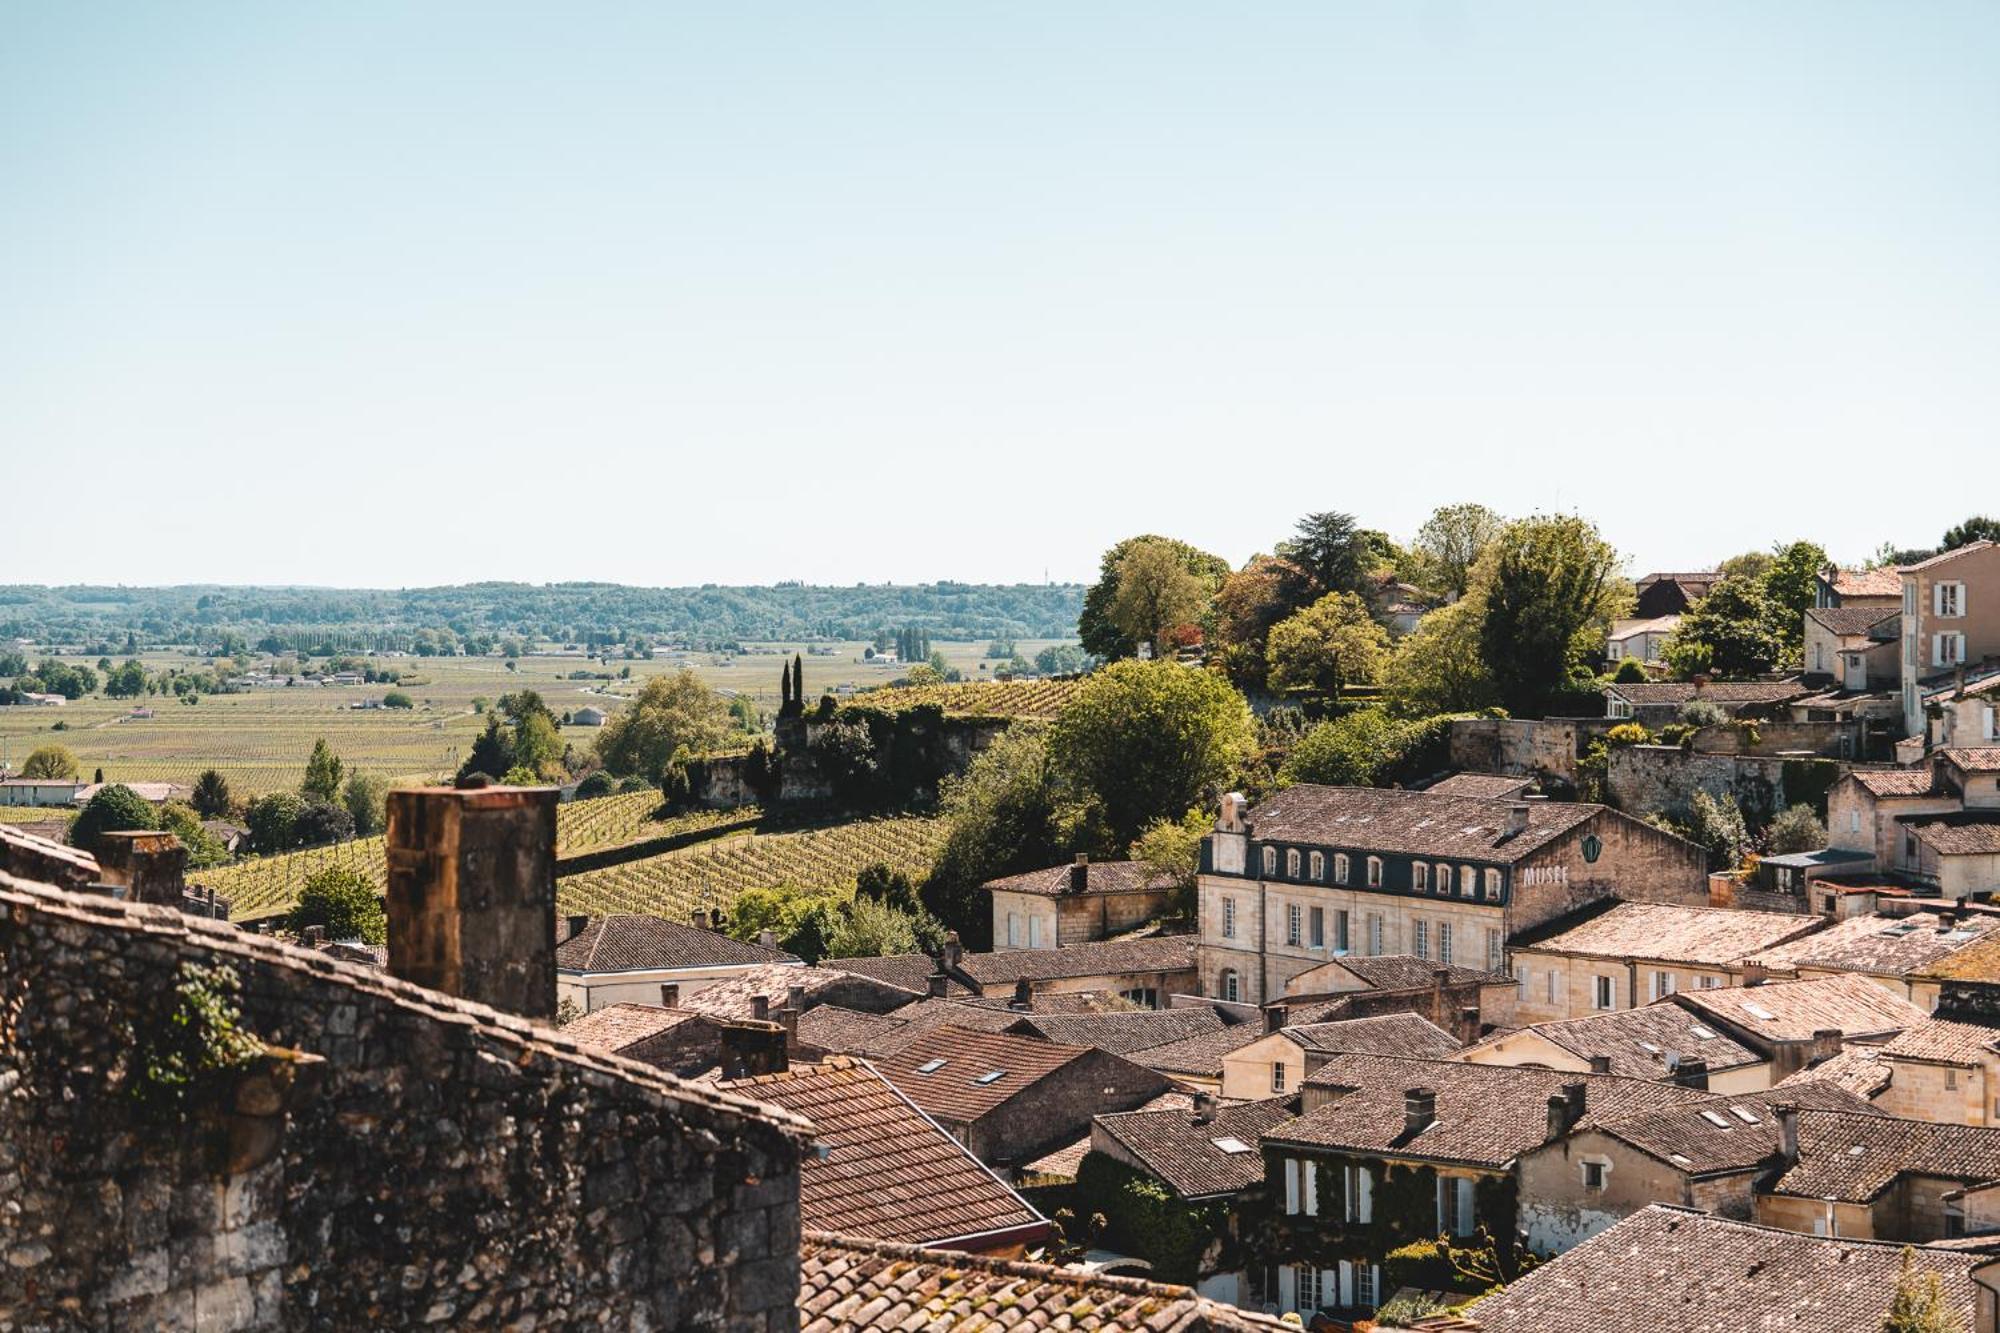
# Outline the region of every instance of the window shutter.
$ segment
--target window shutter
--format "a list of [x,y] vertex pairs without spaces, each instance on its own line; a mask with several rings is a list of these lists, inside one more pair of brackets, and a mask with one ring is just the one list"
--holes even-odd
[[1297,1215],[1299,1211],[1299,1160],[1286,1157],[1284,1164],[1285,1188],[1285,1210],[1288,1215]]
[[1473,1181],[1467,1177],[1456,1179],[1457,1197],[1456,1221],[1459,1235],[1470,1235],[1473,1230]]
[[1304,1191],[1304,1211],[1307,1216],[1318,1216],[1319,1211],[1318,1188],[1319,1170],[1316,1162],[1309,1159],[1301,1163]]
[[1356,1172],[1358,1202],[1355,1220],[1364,1223],[1372,1223],[1372,1172],[1367,1166],[1357,1166]]
[[1279,1304],[1281,1311],[1296,1311],[1296,1274],[1293,1265],[1280,1265],[1279,1274]]

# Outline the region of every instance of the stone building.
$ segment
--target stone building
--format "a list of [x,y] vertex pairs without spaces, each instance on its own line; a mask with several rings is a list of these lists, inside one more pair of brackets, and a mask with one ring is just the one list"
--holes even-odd
[[1769,1060],[1673,1004],[1655,1004],[1636,1009],[1612,1011],[1573,1019],[1542,1022],[1499,1032],[1454,1056],[1471,1063],[1535,1067],[1574,1072],[1596,1072],[1679,1083],[1720,1093],[1745,1093],[1768,1087],[1772,1080]]
[[1902,638],[1901,685],[1905,733],[1915,738],[1927,734],[1925,708],[1935,695],[1949,691],[1960,668],[2000,660],[2000,545],[1981,539],[1898,570],[1902,583]]
[[677,994],[689,998],[710,985],[767,965],[799,967],[801,960],[782,950],[762,944],[738,941],[704,924],[690,925],[644,915],[617,914],[601,917],[569,917],[565,923],[565,936],[556,949],[557,994],[585,1013],[618,1002],[654,1003],[660,997],[662,984],[674,986]]
[[[1453,1035],[1414,1013],[1403,1012],[1325,1022],[1281,1026],[1222,1055],[1220,1094],[1230,1100],[1250,1100],[1296,1093],[1309,1075],[1340,1054],[1363,1053],[1442,1059],[1458,1052],[1462,1043]],[[1277,1017],[1282,1011],[1266,1011]]]
[[1048,949],[1107,939],[1159,918],[1170,909],[1173,881],[1133,861],[1092,862],[1080,853],[1073,864],[1027,872],[988,882],[982,888],[992,896],[993,940],[997,949]]
[[1239,795],[1225,796],[1216,830],[1205,840],[1198,884],[1203,994],[1219,1000],[1258,1004],[1283,996],[1294,976],[1344,956],[1397,954],[1502,972],[1509,934],[1554,919],[1592,902],[1613,897],[1693,905],[1706,903],[1706,854],[1693,844],[1602,806],[1545,801],[1497,801],[1420,792],[1300,784],[1281,791],[1251,811]]
[[1167,935],[1084,943],[1058,949],[1024,949],[985,953],[966,953],[951,936],[940,955],[912,954],[836,960],[831,966],[941,998],[970,997],[1006,1002],[1025,982],[1032,997],[1091,994],[1114,996],[1146,1008],[1165,1008],[1172,996],[1198,993],[1195,937],[1189,935]]

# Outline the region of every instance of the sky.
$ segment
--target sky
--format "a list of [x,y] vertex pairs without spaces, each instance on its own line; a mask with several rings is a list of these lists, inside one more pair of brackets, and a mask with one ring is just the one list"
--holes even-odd
[[1115,540],[1160,531],[1239,561],[1280,541],[1303,512],[1336,508],[1403,538],[1437,505],[1476,499],[1506,514],[1575,511],[1596,521],[1637,575],[1807,536],[1852,561],[1884,542],[1926,546],[1991,495],[2000,394],[2000,6],[1989,3],[1348,3],[647,3],[0,4],[0,582],[283,583],[396,587],[491,578],[645,584],[1087,580]]

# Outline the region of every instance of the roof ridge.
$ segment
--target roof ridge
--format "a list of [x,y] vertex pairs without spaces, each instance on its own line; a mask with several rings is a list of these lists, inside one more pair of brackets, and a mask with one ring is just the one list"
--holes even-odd
[[1055,1265],[1019,1260],[1003,1260],[980,1255],[934,1249],[831,1232],[805,1230],[800,1234],[806,1244],[873,1254],[885,1259],[928,1264],[985,1272],[995,1276],[1034,1279],[1080,1289],[1107,1287],[1131,1295],[1206,1302],[1193,1288],[1116,1275],[1078,1273]]

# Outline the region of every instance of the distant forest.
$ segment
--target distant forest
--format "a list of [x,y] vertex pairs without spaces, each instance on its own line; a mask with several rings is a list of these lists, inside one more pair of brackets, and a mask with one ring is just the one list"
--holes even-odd
[[647,641],[709,647],[742,640],[826,638],[871,640],[886,629],[919,627],[935,639],[1067,638],[1074,635],[1085,589],[1080,585],[980,585],[944,582],[913,586],[634,587],[602,583],[537,584],[493,583],[396,590],[183,586],[171,588],[0,586],[0,639],[21,638],[40,644],[188,644],[235,652],[269,641],[290,648],[312,643],[345,649],[388,648],[452,652],[502,638],[596,646]]

